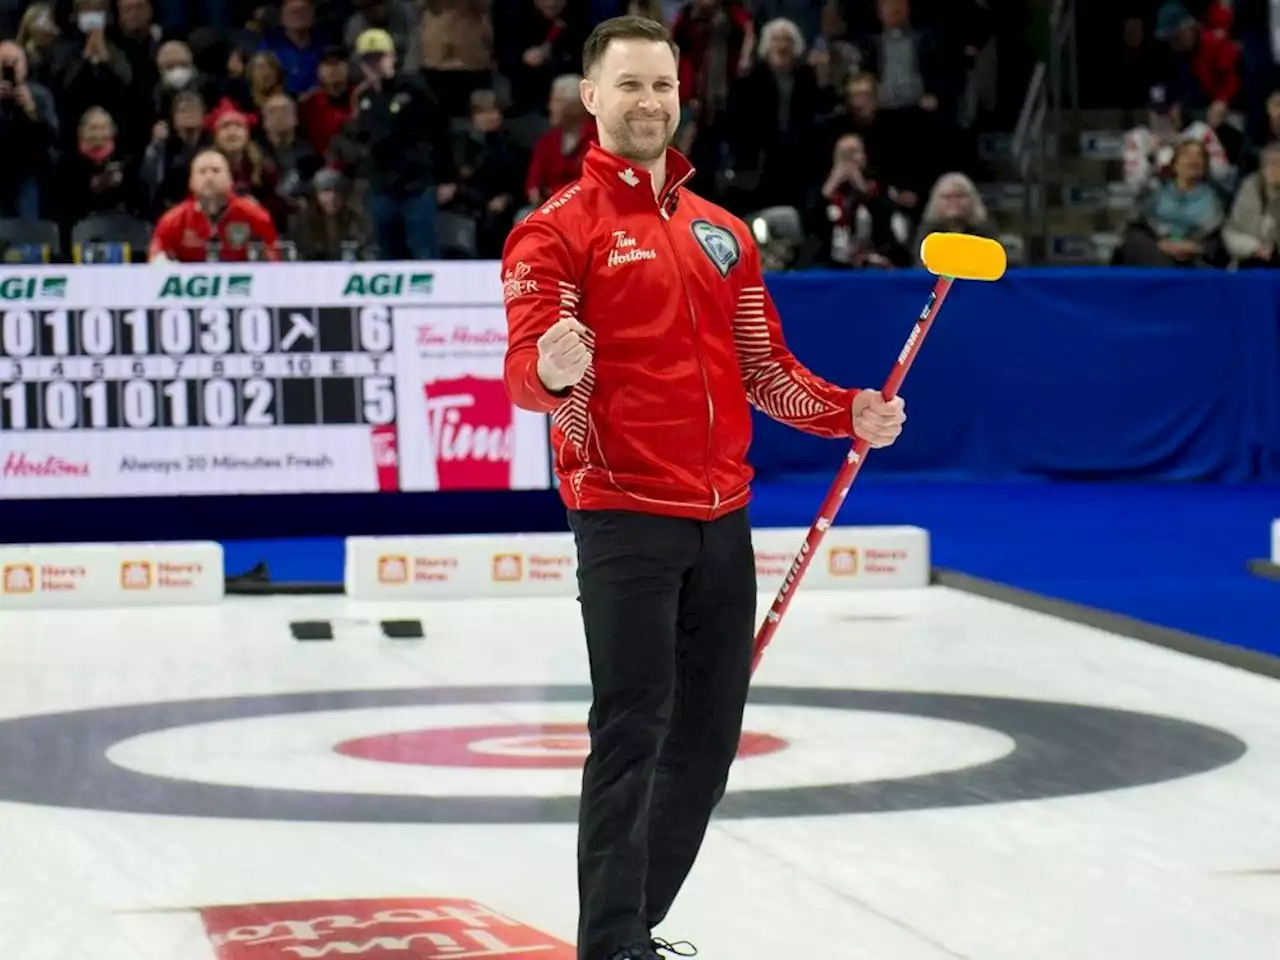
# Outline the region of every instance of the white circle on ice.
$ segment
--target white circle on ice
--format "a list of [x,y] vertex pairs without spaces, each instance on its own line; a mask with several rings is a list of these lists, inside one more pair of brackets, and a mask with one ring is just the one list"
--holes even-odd
[[[506,736],[474,741],[467,746],[469,751],[480,754],[511,757],[547,757],[586,756],[590,746],[588,737],[585,733],[580,735],[567,734]],[[557,745],[553,746],[547,741],[556,741]]]
[[[334,745],[352,739],[400,732],[521,723],[584,723],[587,705],[568,703],[513,703],[357,709],[229,720],[169,729],[120,741],[107,752],[107,759],[116,765],[143,774],[205,784],[321,792],[437,796],[557,796],[576,793],[582,784],[579,768],[511,769],[445,767],[372,761],[338,754]],[[737,761],[732,770],[730,789],[785,789],[897,779],[959,769],[996,760],[1014,750],[1014,740],[996,731],[955,722],[903,715],[799,707],[749,705],[743,729],[773,735],[789,742],[785,750]],[[520,750],[515,738],[473,742],[483,750]]]

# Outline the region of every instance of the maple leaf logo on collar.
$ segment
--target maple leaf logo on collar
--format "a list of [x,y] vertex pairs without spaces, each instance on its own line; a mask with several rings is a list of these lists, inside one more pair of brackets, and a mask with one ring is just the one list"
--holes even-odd
[[625,183],[632,187],[637,186],[640,182],[633,169],[629,167],[618,174],[619,178]]

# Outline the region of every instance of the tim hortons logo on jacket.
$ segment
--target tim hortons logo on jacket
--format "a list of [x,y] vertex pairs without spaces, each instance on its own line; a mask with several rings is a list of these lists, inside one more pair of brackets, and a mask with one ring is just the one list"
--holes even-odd
[[651,249],[637,248],[637,240],[627,235],[626,231],[613,231],[614,247],[610,251],[607,264],[611,267],[643,260],[656,260],[656,252]]
[[437,470],[439,490],[511,489],[514,452],[514,411],[502,380],[466,376],[460,378],[437,380],[424,385],[428,431]]

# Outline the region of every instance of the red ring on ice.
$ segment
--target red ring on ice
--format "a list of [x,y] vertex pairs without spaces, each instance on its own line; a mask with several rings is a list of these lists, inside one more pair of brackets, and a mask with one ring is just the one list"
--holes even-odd
[[[411,765],[500,769],[580,769],[588,755],[589,743],[586,728],[580,724],[511,724],[440,728],[375,735],[341,742],[334,746],[335,752],[352,758]],[[738,759],[762,756],[785,750],[789,745],[786,740],[764,733],[744,732],[739,743]]]

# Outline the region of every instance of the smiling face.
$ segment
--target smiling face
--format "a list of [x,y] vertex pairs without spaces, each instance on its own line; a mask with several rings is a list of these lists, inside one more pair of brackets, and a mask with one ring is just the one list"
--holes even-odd
[[583,83],[583,100],[587,109],[596,119],[602,147],[621,157],[639,163],[653,162],[662,156],[674,137],[679,119],[679,103],[676,58],[668,43],[656,40],[627,38],[611,40]]

